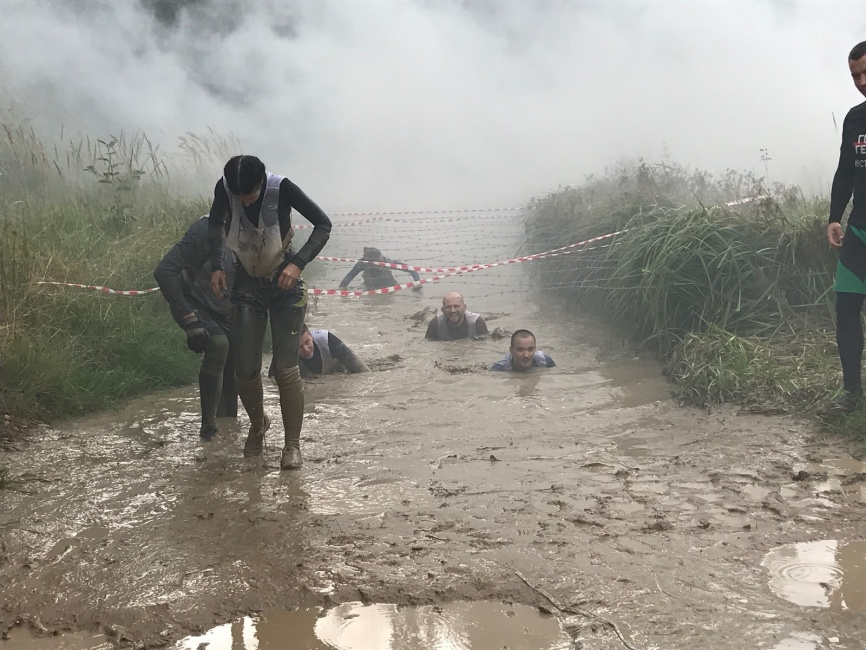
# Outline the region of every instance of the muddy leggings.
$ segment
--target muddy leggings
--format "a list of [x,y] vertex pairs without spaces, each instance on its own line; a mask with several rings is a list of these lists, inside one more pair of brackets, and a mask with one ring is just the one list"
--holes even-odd
[[864,345],[864,338],[861,319],[861,310],[866,296],[856,293],[838,292],[837,296],[836,309],[837,320],[836,325],[836,336],[839,355],[843,373],[843,382],[845,390],[858,395],[862,393],[861,380],[861,362]]
[[236,306],[233,343],[236,375],[240,381],[250,381],[261,373],[263,344],[267,320],[270,315],[274,363],[277,373],[280,369],[289,370],[298,366],[298,345],[305,315],[306,307],[279,305],[266,308],[245,303]]
[[253,426],[258,427],[264,424],[264,413],[261,375],[263,344],[266,325],[270,318],[276,381],[279,391],[286,446],[298,446],[303,422],[304,399],[303,386],[298,367],[298,345],[306,311],[306,294],[302,283],[293,291],[280,291],[272,281],[253,279],[240,272],[233,293],[235,308],[232,335],[232,347],[239,394]]

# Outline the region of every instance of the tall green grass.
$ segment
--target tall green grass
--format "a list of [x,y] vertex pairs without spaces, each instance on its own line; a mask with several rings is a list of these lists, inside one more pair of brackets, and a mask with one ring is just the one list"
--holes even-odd
[[214,141],[209,149],[197,146],[205,140],[189,135],[179,147],[196,150],[196,154],[169,162],[143,134],[74,140],[62,136],[50,142],[9,115],[0,116],[0,288],[0,411],[27,418],[48,419],[104,408],[122,399],[160,387],[192,381],[201,358],[188,351],[159,293],[137,297],[110,296],[88,290],[36,285],[41,280],[103,285],[118,289],[142,289],[156,286],[151,273],[162,256],[209,206],[191,180],[200,167],[213,163],[207,174],[208,180],[219,167],[215,160],[227,158],[233,152],[217,150],[234,145],[230,140]]
[[[832,396],[841,384],[833,334],[833,275],[837,255],[826,245],[827,198],[806,196],[796,187],[777,184],[769,187],[753,174],[729,172],[719,178],[669,163],[654,165],[641,163],[622,165],[575,188],[567,188],[530,202],[524,230],[531,253],[552,249],[603,234],[628,229],[608,246],[543,260],[532,267],[542,289],[600,314],[623,329],[623,333],[656,348],[683,401],[704,404],[732,401],[774,408],[810,410]],[[749,197],[765,197],[733,205],[725,205]]]

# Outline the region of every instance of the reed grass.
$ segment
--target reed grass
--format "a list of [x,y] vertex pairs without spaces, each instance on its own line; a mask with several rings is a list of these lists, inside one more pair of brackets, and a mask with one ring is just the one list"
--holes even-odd
[[700,333],[688,333],[671,351],[665,373],[677,386],[676,393],[683,402],[703,406],[716,403],[735,402],[757,409],[792,412],[817,410],[832,393],[839,380],[839,366],[835,351],[835,339],[832,331],[817,329],[797,335],[784,334],[772,337],[742,336],[712,326]]
[[[566,188],[529,203],[525,228],[529,252],[548,250],[625,228],[629,230],[605,247],[539,261],[532,269],[542,289],[601,316],[644,345],[654,346],[683,402],[704,405],[729,401],[774,410],[813,411],[840,390],[841,376],[833,332],[833,276],[837,256],[826,244],[826,219],[829,203],[826,197],[806,197],[798,187],[775,184],[769,187],[753,174],[729,172],[719,178],[669,163],[654,165],[642,162],[619,166],[574,188]],[[764,198],[730,205],[747,197]]]
[[[211,159],[228,140],[217,142],[187,165],[177,158],[171,165],[144,133],[97,138],[43,140],[25,121],[13,122],[9,115],[0,115],[0,336],[0,412],[26,418],[48,420],[99,409],[153,389],[192,382],[201,358],[187,350],[160,294],[117,298],[92,291],[36,285],[41,280],[103,285],[118,289],[142,289],[156,286],[151,273],[160,259],[195,219],[207,212],[206,183],[191,191],[191,170]],[[205,140],[187,140],[187,155]],[[172,177],[183,177],[185,188],[178,190]]]

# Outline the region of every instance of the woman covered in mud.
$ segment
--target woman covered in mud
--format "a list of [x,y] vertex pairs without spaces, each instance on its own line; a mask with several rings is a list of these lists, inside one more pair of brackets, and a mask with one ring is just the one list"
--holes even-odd
[[[288,178],[269,173],[258,157],[242,155],[231,158],[224,167],[223,176],[216,184],[209,219],[209,236],[211,256],[211,286],[219,298],[228,290],[225,270],[220,253],[223,243],[236,254],[238,266],[230,296],[235,308],[232,346],[236,371],[237,392],[251,422],[244,448],[244,457],[260,455],[270,420],[264,411],[261,373],[263,340],[268,317],[271,324],[275,377],[279,392],[285,440],[280,463],[282,469],[296,469],[301,466],[300,437],[303,422],[304,402],[303,386],[298,367],[298,344],[305,318],[307,295],[301,274],[305,266],[319,254],[330,236],[331,222],[322,209]],[[314,225],[313,232],[302,248],[295,253],[292,248],[291,212],[293,207]]]

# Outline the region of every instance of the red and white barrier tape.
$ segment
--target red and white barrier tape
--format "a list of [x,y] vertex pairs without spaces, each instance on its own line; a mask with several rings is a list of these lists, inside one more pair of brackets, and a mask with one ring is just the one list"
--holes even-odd
[[44,285],[51,285],[78,288],[93,289],[109,295],[128,296],[137,296],[155,293],[160,291],[159,287],[142,290],[115,290],[108,287],[102,286],[60,282],[50,281],[39,281],[35,284]]
[[317,260],[353,263],[363,262],[371,266],[377,266],[399,270],[412,271],[427,273],[444,273],[465,272],[498,265],[529,261],[549,256],[553,254],[583,246],[627,232],[627,230],[622,230],[557,249],[553,250],[494,263],[475,264],[456,267],[447,267],[435,268],[414,266],[400,263],[393,263],[324,256],[316,257]]
[[[564,247],[541,253],[491,263],[475,265],[464,267],[449,267],[453,270],[447,273],[415,281],[374,290],[360,291],[354,291],[335,289],[309,289],[308,294],[316,296],[358,297],[368,295],[391,293],[404,289],[411,288],[438,281],[449,277],[491,268],[534,260],[580,252],[580,247],[617,236],[628,232],[627,229],[589,239]],[[398,268],[407,265],[397,265]]]
[[[578,252],[581,247],[626,233],[628,229],[591,238],[571,245],[545,252],[491,263],[428,270],[421,267],[411,267],[407,265],[398,265],[386,263],[370,263],[405,270],[423,270],[427,272],[445,273],[443,274],[399,285],[374,290],[360,291],[354,291],[335,289],[309,289],[308,294],[316,296],[330,296],[353,297],[390,293],[438,281],[445,278],[485,269]],[[129,296],[137,296],[159,292],[159,287],[142,290],[115,290],[104,286],[52,281],[37,281],[36,285],[48,285],[97,290],[108,295]],[[341,260],[345,258],[316,258],[323,259]]]

